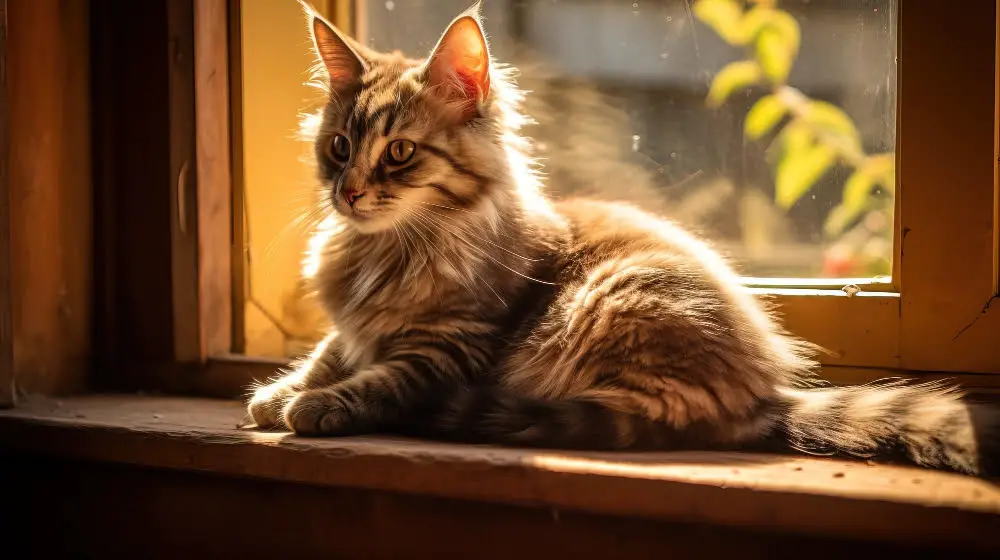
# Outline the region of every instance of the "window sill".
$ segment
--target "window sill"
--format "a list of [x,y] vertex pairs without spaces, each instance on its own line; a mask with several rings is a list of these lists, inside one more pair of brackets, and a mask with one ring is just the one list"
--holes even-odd
[[818,458],[736,453],[695,452],[643,454],[566,453],[455,445],[382,437],[331,439],[303,439],[286,434],[236,430],[243,408],[236,402],[204,399],[96,395],[58,400],[31,398],[16,409],[0,411],[0,445],[7,451],[334,486],[341,486],[489,502],[527,505],[614,515],[738,527],[762,531],[872,540],[916,546],[954,546],[984,550],[1000,550],[1000,488],[989,481],[905,467],[876,465]]

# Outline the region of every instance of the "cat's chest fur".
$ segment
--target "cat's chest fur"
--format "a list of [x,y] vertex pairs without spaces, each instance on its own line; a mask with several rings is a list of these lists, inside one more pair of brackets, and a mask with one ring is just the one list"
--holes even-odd
[[409,329],[418,328],[437,322],[448,312],[475,307],[473,300],[476,295],[465,288],[467,280],[455,280],[459,272],[453,268],[454,260],[425,259],[421,256],[404,256],[390,250],[362,246],[362,250],[332,255],[322,263],[316,278],[319,295],[339,335],[345,364],[356,369],[379,360],[379,351]]

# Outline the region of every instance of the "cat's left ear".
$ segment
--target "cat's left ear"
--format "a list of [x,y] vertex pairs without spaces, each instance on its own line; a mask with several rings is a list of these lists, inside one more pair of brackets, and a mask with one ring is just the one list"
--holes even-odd
[[310,5],[305,2],[301,2],[310,22],[310,29],[313,40],[315,51],[321,60],[326,71],[332,93],[340,94],[351,91],[360,86],[362,74],[367,70],[366,58],[361,54],[362,47],[344,35],[328,22]]
[[479,17],[479,2],[453,21],[443,35],[429,57],[426,66],[428,84],[458,109],[463,119],[467,120],[475,117],[490,93],[490,57],[488,45]]

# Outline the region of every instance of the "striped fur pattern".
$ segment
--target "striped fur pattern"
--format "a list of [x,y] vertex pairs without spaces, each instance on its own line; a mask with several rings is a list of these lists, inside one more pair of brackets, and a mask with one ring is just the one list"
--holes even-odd
[[[813,347],[784,333],[765,304],[743,290],[729,265],[706,244],[673,224],[628,205],[579,199],[554,202],[544,197],[520,127],[524,124],[510,70],[491,61],[476,7],[455,19],[426,61],[373,52],[344,36],[310,10],[309,16],[330,99],[322,113],[305,121],[315,147],[323,204],[329,214],[315,240],[307,269],[336,330],[290,372],[255,390],[248,411],[259,426],[288,428],[301,435],[338,435],[392,431],[463,441],[583,449],[751,448],[774,440],[804,452],[876,457],[897,454],[924,466],[982,474],[994,467],[998,420],[994,410],[966,402],[957,391],[940,386],[891,383],[845,388],[827,386],[814,378]],[[410,159],[393,158],[393,141],[412,142]]]

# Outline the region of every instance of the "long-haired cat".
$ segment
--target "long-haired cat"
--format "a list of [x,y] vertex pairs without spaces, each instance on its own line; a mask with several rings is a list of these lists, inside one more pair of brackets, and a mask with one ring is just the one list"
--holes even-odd
[[492,60],[476,7],[455,18],[425,61],[376,52],[343,35],[312,10],[307,10],[329,102],[311,122],[319,175],[331,216],[316,255],[315,286],[336,330],[280,380],[255,389],[248,412],[260,427],[286,427],[301,435],[339,435],[390,431],[472,442],[588,449],[746,448],[779,441],[794,449],[872,457],[896,454],[921,465],[983,475],[995,468],[999,421],[993,410],[965,401],[956,390],[939,385],[888,383],[836,388],[814,379],[813,347],[784,333],[765,306],[743,290],[728,264],[706,244],[667,221],[625,204],[572,199],[553,203],[542,194],[526,140],[517,133],[525,121],[509,69]]

